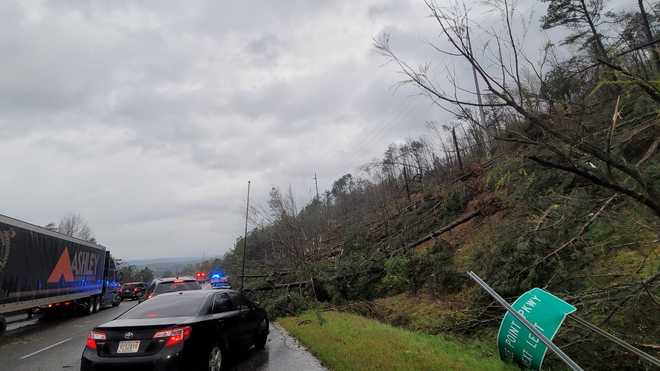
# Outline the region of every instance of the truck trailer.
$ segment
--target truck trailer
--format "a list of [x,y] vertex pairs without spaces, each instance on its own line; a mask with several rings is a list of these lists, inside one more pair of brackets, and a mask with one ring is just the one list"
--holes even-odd
[[120,301],[115,264],[106,248],[98,244],[69,236],[0,214],[0,334],[6,329],[6,316],[23,313],[31,314],[38,311],[48,314],[54,312],[84,314],[91,314],[106,306],[118,305]]

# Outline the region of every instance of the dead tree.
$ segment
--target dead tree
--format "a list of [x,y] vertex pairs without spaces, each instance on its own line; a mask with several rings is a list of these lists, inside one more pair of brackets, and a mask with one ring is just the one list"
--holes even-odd
[[[459,9],[444,9],[429,0],[425,3],[453,51],[446,51],[436,45],[432,47],[446,55],[455,56],[470,64],[484,84],[492,99],[483,103],[475,102],[473,97],[459,96],[457,92],[470,92],[467,88],[458,86],[454,76],[449,76],[448,80],[454,87],[451,94],[440,88],[430,75],[430,67],[426,65],[418,69],[399,58],[390,46],[388,34],[377,40],[375,47],[383,55],[398,65],[406,79],[401,84],[412,84],[435,103],[464,119],[469,109],[483,107],[507,111],[526,124],[543,133],[542,138],[528,135],[511,127],[506,128],[506,136],[512,140],[544,148],[555,157],[530,156],[529,159],[543,166],[560,170],[577,175],[596,185],[624,195],[648,207],[660,219],[660,195],[650,175],[645,173],[639,165],[630,163],[622,154],[603,149],[602,140],[588,132],[568,132],[562,120],[573,119],[566,115],[549,114],[542,108],[553,102],[542,102],[542,93],[532,90],[532,86],[524,86],[520,73],[521,63],[526,63],[536,74],[542,86],[544,82],[543,65],[536,65],[529,60],[512,34],[513,12],[507,0],[500,3],[503,8],[505,38],[494,32],[488,45],[496,45],[496,50],[486,48],[495,59],[498,74],[486,62],[473,53],[467,38],[467,30],[471,27],[464,12]],[[610,73],[621,78],[613,82],[621,84],[623,79],[639,87],[642,93],[653,101],[660,103],[660,92],[654,85],[629,71],[614,60],[600,55],[596,62],[608,68]],[[657,150],[657,137],[644,153],[643,158],[651,158]],[[606,167],[616,173],[615,177],[607,177]],[[610,124],[603,122],[604,131]],[[502,135],[494,139],[503,139]]]

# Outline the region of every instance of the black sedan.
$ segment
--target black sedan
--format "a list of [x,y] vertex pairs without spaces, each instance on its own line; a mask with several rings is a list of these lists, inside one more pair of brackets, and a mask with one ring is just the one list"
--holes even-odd
[[133,282],[129,283],[122,284],[121,291],[121,299],[137,299],[141,298],[144,294],[145,288],[145,284],[142,282]]
[[82,357],[81,371],[112,370],[201,370],[218,371],[224,369],[228,358],[253,346],[260,348],[264,348],[268,334],[268,319],[265,311],[254,304],[237,291],[229,290],[190,290],[159,295],[134,307],[114,320],[99,326],[90,332]]

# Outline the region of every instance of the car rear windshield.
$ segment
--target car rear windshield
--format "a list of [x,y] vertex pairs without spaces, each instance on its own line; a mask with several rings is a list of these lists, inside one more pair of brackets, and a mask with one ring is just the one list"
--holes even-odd
[[134,307],[118,318],[125,319],[137,319],[156,318],[179,317],[195,316],[199,314],[206,299],[206,296],[200,295],[175,295],[169,295],[157,296],[146,301]]
[[137,287],[143,287],[143,284],[124,284],[124,288],[129,289],[131,289]]
[[156,294],[160,294],[170,292],[182,291],[193,290],[198,290],[202,287],[195,281],[186,281],[178,282],[174,281],[172,282],[162,282],[156,286],[155,291]]

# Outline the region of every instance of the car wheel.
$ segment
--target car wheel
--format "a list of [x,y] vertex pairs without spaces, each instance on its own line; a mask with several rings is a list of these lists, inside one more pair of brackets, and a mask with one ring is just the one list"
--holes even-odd
[[255,348],[258,349],[264,349],[267,341],[268,333],[268,321],[267,319],[263,319],[259,326],[259,331],[255,340]]
[[224,360],[222,348],[218,345],[213,345],[210,350],[208,357],[208,366],[207,371],[219,371],[223,370],[223,364]]

